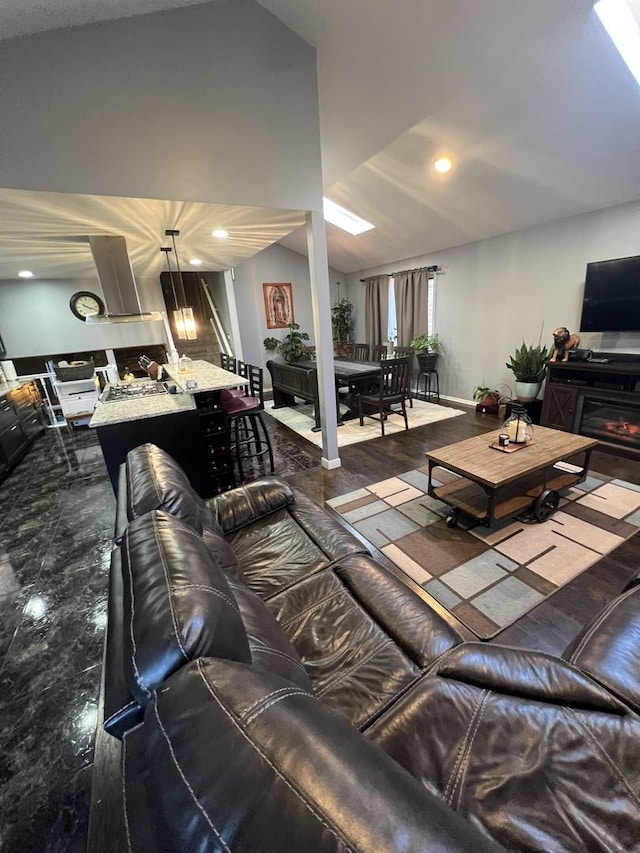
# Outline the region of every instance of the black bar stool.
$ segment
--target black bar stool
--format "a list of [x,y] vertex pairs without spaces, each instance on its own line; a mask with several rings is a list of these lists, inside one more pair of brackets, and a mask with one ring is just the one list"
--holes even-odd
[[[234,436],[232,448],[238,467],[240,481],[244,480],[242,460],[259,458],[268,453],[271,473],[275,471],[272,445],[262,415],[264,408],[263,381],[263,369],[253,365],[245,365],[249,382],[249,388],[244,396],[222,397],[224,409]],[[255,453],[250,447],[255,444]]]
[[424,377],[424,393],[426,398],[430,400],[432,396],[431,386],[433,377],[437,402],[440,402],[439,383],[439,378],[438,371],[436,367],[439,353],[427,353],[429,354],[417,355],[419,369],[416,386],[416,394],[420,394],[420,389],[421,377]]

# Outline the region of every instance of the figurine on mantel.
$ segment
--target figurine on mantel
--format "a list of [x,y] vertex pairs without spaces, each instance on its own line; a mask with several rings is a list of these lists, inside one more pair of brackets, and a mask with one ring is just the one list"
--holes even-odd
[[566,362],[569,360],[569,350],[579,348],[581,337],[577,334],[571,334],[566,327],[559,327],[553,331],[554,345],[554,352],[549,362],[555,362],[559,361]]

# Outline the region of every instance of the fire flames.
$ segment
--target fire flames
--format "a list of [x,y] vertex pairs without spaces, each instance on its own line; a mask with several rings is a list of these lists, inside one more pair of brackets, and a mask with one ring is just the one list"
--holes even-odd
[[606,422],[604,426],[606,431],[630,437],[638,435],[640,432],[640,426],[631,422],[620,416],[617,421],[610,420]]

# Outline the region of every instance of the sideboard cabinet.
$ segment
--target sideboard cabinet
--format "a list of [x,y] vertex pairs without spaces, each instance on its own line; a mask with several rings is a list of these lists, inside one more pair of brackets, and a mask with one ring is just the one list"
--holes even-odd
[[637,361],[631,357],[628,361],[584,362],[549,363],[540,423],[544,426],[598,438],[605,446],[632,451],[633,455],[640,454],[640,357]]
[[2,391],[0,385],[0,478],[4,477],[22,457],[32,443],[45,430],[45,422],[42,398],[35,382],[29,381],[9,390]]

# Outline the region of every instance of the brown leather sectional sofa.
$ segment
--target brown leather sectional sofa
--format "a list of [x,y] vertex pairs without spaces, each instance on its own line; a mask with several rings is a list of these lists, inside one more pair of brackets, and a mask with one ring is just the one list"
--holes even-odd
[[220,851],[247,852],[365,851],[628,850],[640,848],[640,589],[628,591],[578,638],[564,659],[512,648],[465,642],[422,599],[368,555],[360,543],[322,511],[276,478],[258,481],[205,502],[193,491],[177,463],[156,447],[147,444],[129,453],[120,484],[105,666],[105,728],[123,741],[123,786],[128,843],[133,851]]

